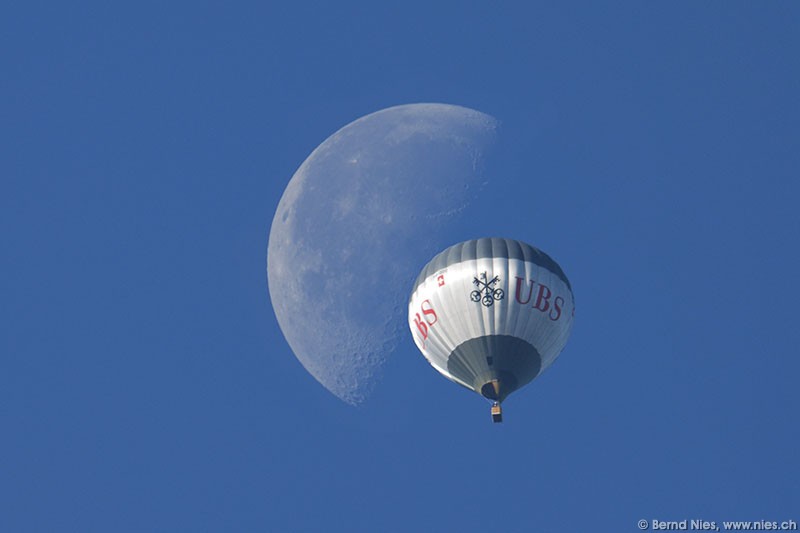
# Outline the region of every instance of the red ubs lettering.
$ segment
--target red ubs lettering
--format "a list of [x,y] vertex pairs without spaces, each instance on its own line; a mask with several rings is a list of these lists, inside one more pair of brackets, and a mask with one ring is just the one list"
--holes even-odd
[[[559,319],[562,313],[565,301],[563,297],[557,295],[553,300],[553,294],[551,289],[546,285],[539,283],[536,292],[533,287],[537,284],[534,280],[528,280],[527,291],[527,295],[523,295],[524,291],[523,286],[524,279],[516,276],[516,285],[515,298],[517,302],[523,305],[528,305],[533,298],[532,307],[543,313],[547,313],[550,320],[555,321]],[[536,293],[534,298],[534,292]]]
[[425,299],[421,304],[420,309],[425,318],[420,316],[420,313],[415,313],[414,323],[417,328],[424,343],[427,339],[429,331],[429,327],[431,327],[438,321],[438,317],[429,299]]

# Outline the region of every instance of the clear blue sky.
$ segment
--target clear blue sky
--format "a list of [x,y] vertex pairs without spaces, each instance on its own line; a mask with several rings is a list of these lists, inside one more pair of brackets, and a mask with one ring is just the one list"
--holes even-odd
[[[636,531],[638,519],[800,520],[798,265],[800,173],[800,3],[731,1],[650,3],[460,2],[201,3],[13,2],[3,8],[0,31],[0,530],[9,532],[272,531]],[[492,426],[484,401],[439,377],[417,353],[410,336],[392,361],[371,403],[351,408],[323,389],[292,356],[272,312],[265,276],[267,235],[281,193],[299,164],[328,135],[358,117],[391,105],[441,101],[479,109],[504,123],[498,175],[513,195],[499,210],[497,224],[555,256],[571,279],[578,307],[572,338],[554,367],[506,403],[506,423]]]

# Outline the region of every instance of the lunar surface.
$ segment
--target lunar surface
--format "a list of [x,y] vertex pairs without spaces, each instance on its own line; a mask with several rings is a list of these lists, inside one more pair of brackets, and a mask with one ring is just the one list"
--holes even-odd
[[485,154],[495,141],[498,123],[493,117],[468,108],[439,104],[412,104],[385,109],[356,120],[332,135],[310,154],[291,179],[278,205],[269,236],[267,270],[270,296],[278,322],[290,346],[302,365],[328,390],[347,403],[357,405],[367,399],[381,379],[382,368],[406,333],[406,316],[409,291],[420,268],[440,250],[451,244],[442,238],[470,212],[469,207],[488,178],[485,174]]

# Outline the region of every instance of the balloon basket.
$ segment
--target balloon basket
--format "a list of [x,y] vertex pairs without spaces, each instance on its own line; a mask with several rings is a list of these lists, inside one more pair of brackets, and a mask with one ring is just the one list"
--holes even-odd
[[498,423],[502,422],[502,410],[500,404],[496,401],[491,408],[491,413],[492,419],[494,423]]

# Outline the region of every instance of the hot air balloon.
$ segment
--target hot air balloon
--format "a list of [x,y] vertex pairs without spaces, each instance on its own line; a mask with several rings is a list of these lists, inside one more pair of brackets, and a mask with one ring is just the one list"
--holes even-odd
[[505,238],[483,238],[455,244],[435,256],[422,270],[413,286],[409,302],[409,325],[416,345],[431,365],[445,377],[481,395],[492,402],[491,412],[493,421],[502,422],[501,404],[508,395],[529,383],[551,365],[565,346],[573,325],[575,305],[570,283],[560,266],[545,253],[526,243]]

